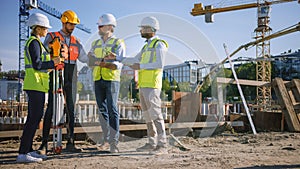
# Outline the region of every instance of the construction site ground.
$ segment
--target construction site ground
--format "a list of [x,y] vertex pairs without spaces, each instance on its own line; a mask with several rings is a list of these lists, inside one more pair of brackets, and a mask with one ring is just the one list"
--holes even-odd
[[[245,168],[249,169],[256,168],[300,168],[300,133],[280,132],[260,132],[256,135],[244,133],[235,134],[229,133],[223,133],[215,136],[202,138],[197,138],[185,136],[177,136],[181,143],[192,150],[186,151],[179,147],[178,143],[169,137],[169,141],[168,154],[157,156],[135,151],[136,148],[143,145],[148,140],[145,138],[128,141],[121,141],[119,144],[120,153],[112,154],[98,151],[93,143],[89,141],[78,141],[75,145],[83,150],[81,153],[69,153],[64,151],[58,155],[48,153],[48,159],[40,163],[22,164],[14,162],[18,154],[19,140],[8,140],[0,142],[0,168],[18,168],[22,169],[33,168],[41,168],[45,169],[50,168],[69,168],[105,169],[118,168],[133,169],[152,168],[150,169],[163,168],[206,168]],[[41,142],[35,141],[34,148],[38,148]]]

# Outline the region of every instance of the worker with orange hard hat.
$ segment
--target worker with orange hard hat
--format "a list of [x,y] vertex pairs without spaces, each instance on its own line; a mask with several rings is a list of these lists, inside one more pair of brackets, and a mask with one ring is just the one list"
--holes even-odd
[[[74,123],[75,118],[74,111],[74,107],[76,98],[77,86],[77,68],[76,64],[77,60],[84,63],[88,63],[88,58],[86,53],[83,47],[78,38],[72,35],[76,25],[80,23],[80,21],[76,13],[71,10],[66,10],[61,16],[62,28],[60,31],[48,33],[45,39],[44,44],[47,48],[55,37],[58,37],[66,50],[62,51],[62,54],[68,55],[64,61],[64,66],[63,77],[64,81],[63,86],[63,91],[65,98],[66,104],[64,112],[66,112],[67,120],[67,142],[66,151],[79,152],[81,151],[75,147],[74,140]],[[53,112],[53,92],[52,86],[53,82],[51,77],[50,79],[50,89],[48,93],[48,103],[46,112],[44,116],[43,129],[43,138],[42,143],[39,150],[47,150],[47,145],[50,129]],[[50,76],[54,76],[51,73]]]

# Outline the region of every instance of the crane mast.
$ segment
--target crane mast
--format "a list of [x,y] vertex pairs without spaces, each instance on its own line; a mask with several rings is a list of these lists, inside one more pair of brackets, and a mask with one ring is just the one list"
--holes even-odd
[[21,101],[21,85],[21,78],[22,76],[21,71],[24,66],[23,59],[24,61],[24,48],[27,38],[28,40],[29,34],[29,28],[26,24],[27,19],[28,21],[29,15],[29,10],[25,3],[25,0],[19,0],[19,39],[19,55],[18,74],[18,89],[17,100],[20,101]]
[[[259,40],[269,36],[272,30],[269,25],[270,21],[270,5],[288,2],[292,2],[298,0],[257,0],[257,2],[253,3],[234,5],[224,7],[220,7],[214,8],[213,5],[210,5],[203,7],[202,3],[194,4],[194,7],[191,12],[191,15],[196,16],[201,15],[205,15],[205,22],[210,23],[214,21],[213,14],[217,13],[226,12],[245,9],[257,7],[257,28],[253,31],[255,31],[255,39],[260,42],[256,44],[256,58],[261,58],[257,60],[256,71],[256,80],[259,81],[271,82],[271,63],[269,58],[271,57],[270,52],[270,40],[259,41]],[[262,87],[257,87],[257,96],[256,100],[260,110],[267,110],[271,105],[271,86],[264,86]],[[297,2],[300,3],[300,0]]]
[[[269,60],[271,56],[270,53],[270,40],[266,40],[261,42],[256,45],[256,58],[264,58],[261,60],[257,61],[256,66],[256,80],[259,81],[271,82],[271,63]],[[270,21],[270,15],[269,17],[270,10],[270,6],[267,4],[265,4],[265,0],[257,0],[258,7],[257,10],[257,27],[255,30],[256,35],[255,38],[257,40],[265,38],[265,37],[270,35],[272,29],[271,29],[269,25]],[[256,101],[259,106],[259,109],[264,110],[266,110],[271,107],[271,102],[272,98],[271,93],[271,86],[258,86],[257,89],[257,96]]]

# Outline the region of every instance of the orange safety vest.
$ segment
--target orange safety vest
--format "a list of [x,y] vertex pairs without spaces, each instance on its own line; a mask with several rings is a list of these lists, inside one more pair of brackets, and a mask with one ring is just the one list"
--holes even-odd
[[[79,43],[75,36],[71,35],[70,38],[70,42],[68,47],[68,51],[69,55],[68,59],[65,60],[65,63],[69,63],[69,61],[68,61],[69,59],[71,64],[75,64],[77,59],[79,55]],[[64,38],[61,34],[60,32],[52,32],[48,33],[51,35],[52,39],[54,39],[54,37],[59,37],[62,43],[66,44],[67,45],[67,43],[66,43]]]

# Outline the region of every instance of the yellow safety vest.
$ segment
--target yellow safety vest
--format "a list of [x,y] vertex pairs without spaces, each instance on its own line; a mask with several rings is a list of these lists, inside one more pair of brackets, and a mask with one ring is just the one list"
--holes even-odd
[[42,43],[39,39],[34,36],[31,36],[27,41],[25,47],[24,55],[25,63],[25,74],[23,90],[31,90],[45,92],[45,93],[48,92],[49,86],[49,75],[47,70],[37,70],[33,68],[32,63],[31,57],[29,51],[29,45],[32,41],[36,39],[40,43],[41,49],[41,60],[44,61],[50,61],[50,55],[44,47]]
[[[112,38],[110,39],[109,39],[105,47],[103,48],[102,44],[102,40],[99,39],[93,42],[92,45],[92,50],[95,54],[97,59],[98,58],[104,58],[110,52],[116,53],[116,51],[115,51],[118,45],[123,41],[122,39]],[[103,68],[99,66],[94,66],[93,71],[93,77],[94,81],[100,80],[101,78],[105,80],[112,81],[120,81],[120,78],[121,70],[115,69],[117,70],[112,70],[107,68]]]
[[[162,78],[163,70],[161,69],[145,70],[147,69],[140,69],[138,72],[138,84],[140,88],[156,88],[160,89],[162,86]],[[151,41],[150,45],[146,44],[144,46],[142,49],[142,55],[141,59],[140,64],[152,63],[156,61],[156,50],[157,42],[161,41],[161,42],[165,43],[165,44],[168,49],[168,44],[166,41],[156,38]]]

